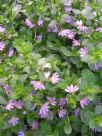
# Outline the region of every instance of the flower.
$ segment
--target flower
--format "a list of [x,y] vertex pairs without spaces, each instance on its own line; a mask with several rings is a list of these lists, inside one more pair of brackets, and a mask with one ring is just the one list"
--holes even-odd
[[47,118],[48,117],[49,109],[49,103],[48,102],[46,103],[41,106],[39,114],[41,118]]
[[36,41],[39,42],[41,42],[42,38],[42,35],[37,35],[36,37]]
[[95,30],[98,32],[102,32],[102,27],[100,27]]
[[86,107],[90,102],[88,98],[86,97],[84,98],[80,101],[80,104],[83,109],[85,105]]
[[69,17],[68,18],[66,21],[68,24],[72,24],[73,22],[73,18],[71,16]]
[[24,132],[21,130],[18,132],[18,136],[25,136]]
[[86,47],[82,48],[79,50],[79,52],[81,57],[83,57],[87,55],[88,53],[88,48]]
[[65,90],[65,91],[73,94],[74,93],[78,91],[79,89],[79,88],[76,84],[75,86],[73,85],[69,85],[71,86],[67,86]]
[[47,99],[50,103],[51,105],[55,106],[56,104],[56,98],[55,97],[51,98],[52,97],[47,97]]
[[66,114],[66,109],[60,109],[58,113],[58,114],[60,118],[64,118]]
[[78,108],[74,110],[74,113],[76,117],[79,115],[80,109],[81,108]]
[[38,21],[37,25],[38,23],[38,26],[43,26],[43,22],[44,22],[41,17],[39,17]]
[[14,49],[12,48],[10,48],[8,54],[7,53],[8,57],[12,57],[14,53]]
[[4,32],[5,31],[5,27],[1,26],[0,27],[0,32]]
[[80,46],[80,41],[78,40],[73,39],[73,41],[72,41],[74,46]]
[[54,26],[48,26],[48,27],[47,31],[50,32],[58,32],[58,26],[56,25]]
[[77,29],[78,29],[83,32],[87,33],[88,27],[84,26],[82,20],[78,20],[77,22],[76,20]]
[[16,126],[14,125],[18,124],[19,118],[15,117],[11,117],[11,119],[7,122],[13,126]]
[[6,106],[6,110],[10,110],[14,108],[15,102],[15,100],[10,100]]
[[15,101],[15,106],[14,104],[15,108],[20,109],[24,108],[22,107],[24,106],[22,101],[21,100],[17,101],[19,102]]
[[62,107],[67,103],[66,98],[61,98],[59,102],[59,106]]
[[51,82],[54,84],[58,83],[60,79],[58,73],[56,72],[52,75]]
[[68,29],[63,29],[65,30],[60,31],[58,35],[64,37],[66,37],[70,39],[73,39],[75,35],[75,33]]
[[96,63],[94,66],[94,69],[95,71],[100,69],[100,65]]
[[35,89],[36,90],[41,90],[45,89],[45,87],[41,82],[35,81],[31,81],[31,83]]
[[7,95],[12,91],[11,87],[7,84],[3,84],[3,87],[4,91]]
[[48,79],[51,73],[50,71],[46,71],[48,72],[44,72],[44,76]]
[[33,121],[32,126],[33,131],[34,130],[38,130],[39,126],[39,125],[37,121]]
[[84,26],[78,26],[77,28],[81,31],[87,33],[88,27]]
[[4,51],[3,50],[5,47],[5,45],[3,41],[1,41],[0,44],[0,51]]
[[65,6],[64,11],[65,9],[66,14],[67,13],[72,11],[72,7]]
[[34,26],[34,25],[28,18],[27,20],[26,18],[25,23],[29,28],[33,28]]

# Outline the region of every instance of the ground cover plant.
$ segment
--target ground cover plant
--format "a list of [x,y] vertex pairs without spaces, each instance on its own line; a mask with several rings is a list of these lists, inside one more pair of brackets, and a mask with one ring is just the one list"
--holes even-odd
[[0,0],[0,136],[102,136],[102,0]]

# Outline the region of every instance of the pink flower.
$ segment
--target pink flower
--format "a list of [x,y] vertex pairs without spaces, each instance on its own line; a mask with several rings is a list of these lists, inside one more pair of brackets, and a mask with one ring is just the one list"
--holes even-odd
[[41,90],[45,89],[45,87],[41,82],[35,81],[31,81],[31,83],[35,89],[36,90]]
[[43,22],[44,22],[41,17],[39,17],[38,21],[37,25],[38,23],[38,26],[43,26]]
[[52,75],[51,82],[54,84],[58,83],[60,79],[58,73],[56,72]]
[[29,28],[33,28],[34,26],[34,25],[28,18],[27,20],[26,18],[25,23]]
[[34,130],[38,130],[39,126],[39,125],[38,121],[33,121],[32,126],[33,131]]
[[102,27],[100,27],[95,30],[98,32],[102,32]]
[[5,31],[5,27],[1,26],[0,27],[0,32],[4,32]]
[[13,126],[16,126],[14,125],[18,124],[19,118],[15,117],[13,117],[7,122]]
[[47,118],[49,113],[49,103],[48,102],[46,103],[41,106],[39,114],[41,118]]
[[60,31],[58,35],[64,37],[66,37],[70,39],[73,39],[75,35],[75,33],[68,29],[63,29],[65,30]]
[[85,57],[88,53],[88,48],[86,47],[82,48],[79,50],[79,52],[81,57]]
[[75,86],[73,85],[69,85],[71,86],[67,86],[65,90],[66,92],[74,94],[72,93],[74,93],[78,91],[79,89],[79,88],[76,84]]
[[78,40],[73,39],[73,41],[72,41],[74,46],[80,46],[80,41]]
[[55,97],[51,98],[52,97],[47,97],[47,99],[51,105],[55,106],[57,102],[56,103],[56,98]]
[[60,118],[64,118],[66,114],[66,109],[60,109],[58,114]]
[[84,98],[80,101],[81,108],[82,107],[83,108],[89,104],[90,102],[88,98],[86,97]]
[[72,7],[68,7],[66,5],[64,9],[66,13],[71,12],[72,11]]
[[88,27],[84,26],[82,20],[78,21],[80,20],[76,21],[77,29],[78,27],[79,31],[81,31],[87,33]]
[[1,41],[0,44],[0,51],[3,51],[5,47],[5,45],[3,41]]
[[67,103],[67,102],[66,98],[61,98],[59,102],[59,106],[62,107]]
[[10,110],[14,108],[15,102],[15,100],[10,100],[6,106],[6,110]]
[[22,101],[20,99],[18,102],[16,101],[14,106],[16,107],[14,108],[20,109],[24,108],[22,107],[24,106]]
[[7,57],[12,57],[14,53],[14,49],[12,48],[10,48],[7,54],[9,56]]

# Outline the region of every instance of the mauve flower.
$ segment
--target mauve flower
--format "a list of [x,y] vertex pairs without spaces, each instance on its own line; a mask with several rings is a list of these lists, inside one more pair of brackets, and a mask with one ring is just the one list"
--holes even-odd
[[84,26],[82,20],[78,20],[77,22],[76,20],[77,29],[78,29],[83,32],[87,33],[88,27]]
[[11,87],[7,84],[3,84],[3,87],[4,91],[7,95],[12,91]]
[[80,104],[83,109],[85,105],[86,107],[90,102],[88,98],[86,97],[84,98],[80,101]]
[[46,103],[41,106],[39,114],[41,118],[47,118],[49,113],[49,103],[48,102]]
[[47,31],[50,32],[58,32],[58,26],[54,25],[56,26],[48,26],[48,27]]
[[22,101],[21,100],[17,101],[19,102],[15,101],[15,106],[14,104],[15,108],[20,109],[22,109],[24,105]]
[[95,72],[96,71],[100,69],[100,65],[99,64],[95,64],[94,67]]
[[7,57],[12,57],[14,53],[14,49],[12,48],[10,48],[7,54],[9,56]]
[[66,109],[60,109],[58,113],[59,117],[60,118],[64,118],[66,115]]
[[82,48],[79,50],[79,52],[81,57],[85,57],[88,53],[88,48],[86,47]]
[[102,27],[100,27],[95,30],[98,32],[102,32]]
[[13,126],[16,126],[14,125],[18,124],[19,118],[15,117],[13,117],[7,122]]
[[6,110],[10,110],[14,108],[15,104],[15,100],[10,100],[6,106]]
[[68,13],[72,11],[72,7],[65,6],[64,10],[65,10],[66,13]]
[[26,18],[25,23],[29,28],[33,28],[34,26],[34,25],[28,18],[27,20]]
[[74,113],[76,117],[78,116],[80,112],[80,108],[78,108],[74,110]]
[[44,76],[48,79],[51,73],[50,71],[46,71],[48,72],[44,72]]
[[67,86],[65,90],[66,92],[74,94],[72,93],[74,93],[78,91],[79,89],[79,88],[76,84],[75,86],[73,85],[69,85],[71,86]]
[[87,33],[88,27],[84,26],[78,26],[77,28],[81,31]]
[[93,128],[92,130],[94,133],[101,132],[101,131],[96,128]]
[[58,35],[64,37],[66,37],[70,39],[73,39],[75,35],[75,33],[68,29],[63,29],[65,30],[60,31]]
[[37,121],[33,121],[32,126],[33,131],[34,130],[38,130],[39,126],[39,123]]
[[58,105],[61,107],[63,107],[67,102],[66,98],[61,98]]
[[0,51],[3,51],[5,47],[5,45],[3,41],[1,41],[0,44]]
[[36,37],[36,41],[41,42],[42,38],[42,35],[37,35]]
[[73,41],[72,41],[74,46],[80,46],[80,41],[78,40],[73,39]]
[[68,18],[66,21],[68,24],[72,24],[73,22],[73,18],[71,16],[69,17]]
[[58,73],[56,72],[52,75],[51,82],[54,84],[58,83],[60,79]]
[[38,26],[43,26],[43,22],[44,22],[41,17],[39,17],[38,21],[37,25],[38,23]]
[[24,132],[21,130],[18,132],[18,136],[25,136]]
[[35,89],[36,90],[41,90],[45,89],[45,87],[41,82],[35,81],[31,81],[31,83]]
[[51,105],[55,106],[57,102],[56,103],[56,98],[55,97],[51,98],[52,97],[47,97],[48,102],[49,101]]
[[5,31],[5,27],[1,26],[0,27],[0,32],[4,32]]

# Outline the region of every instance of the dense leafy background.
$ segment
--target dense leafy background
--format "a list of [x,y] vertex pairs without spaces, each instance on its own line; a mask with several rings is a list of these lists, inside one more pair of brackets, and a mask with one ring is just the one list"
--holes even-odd
[[[93,136],[95,135],[100,136],[102,135],[102,32],[97,32],[95,29],[102,26],[102,0],[89,0],[89,3],[87,5],[86,0],[73,0],[72,6],[72,11],[67,13],[64,11],[65,3],[69,2],[66,0],[0,0],[0,26],[5,26],[5,32],[0,32],[0,41],[3,41],[5,43],[5,47],[3,51],[0,51],[0,56],[1,60],[0,67],[0,136],[14,136],[18,135],[19,131],[23,129],[25,136]],[[67,99],[67,103],[64,108],[66,109],[67,113],[65,118],[59,118],[58,114],[59,108],[58,104],[55,106],[50,106],[50,110],[49,117],[45,119],[40,118],[39,113],[42,104],[47,102],[46,96],[55,97],[58,103],[60,99],[64,97]],[[75,32],[75,39],[80,41],[80,46],[73,46],[72,39],[59,36],[58,33],[65,29],[69,29]],[[6,110],[6,106],[10,100],[21,100],[24,104],[23,109],[11,109],[10,111]],[[44,73],[47,69],[50,71],[52,76],[54,72],[58,73],[61,80],[56,84],[52,84],[51,81],[45,78]],[[40,81],[46,86],[44,90],[36,91],[33,95],[32,90],[34,90],[33,86],[29,83],[33,80]],[[82,20],[84,25],[88,27],[88,32],[86,33],[79,31],[74,23],[78,20]],[[74,95],[66,92],[65,91],[66,86],[71,85],[71,84],[78,85],[79,89]],[[7,121],[13,116],[19,118],[19,123],[15,126],[11,126]],[[80,54],[79,49],[87,46],[88,50],[88,54],[81,58]],[[88,105],[83,108],[81,107],[80,102],[84,97],[88,98],[90,102]],[[30,20],[36,25],[32,29],[28,27],[25,23],[26,18]],[[39,124],[38,130],[32,130],[32,123],[35,119]],[[43,19],[43,26],[39,27],[37,23],[39,16]],[[14,53],[12,57],[8,57],[8,52],[11,47],[14,49]],[[70,15],[74,20],[72,24],[68,24],[66,21]],[[8,94],[8,89],[3,87],[4,84],[8,84],[12,90]],[[80,112],[78,116],[75,116],[74,112],[76,108],[80,108]],[[51,67],[46,69],[43,65],[50,63]],[[42,35],[42,40],[37,39],[37,35]],[[49,30],[54,30],[58,27],[58,31],[54,32]],[[99,65],[98,69],[94,68],[95,64]],[[36,105],[34,109],[34,105]]]

